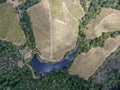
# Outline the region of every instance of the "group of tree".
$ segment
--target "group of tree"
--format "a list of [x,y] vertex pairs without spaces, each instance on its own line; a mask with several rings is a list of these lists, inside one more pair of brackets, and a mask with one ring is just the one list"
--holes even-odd
[[87,81],[82,79],[77,76],[71,76],[65,71],[64,70],[60,71],[52,72],[47,75],[43,76],[39,79],[33,79],[32,75],[29,68],[25,66],[24,65],[23,69],[20,70],[16,72],[11,73],[6,77],[3,76],[0,80],[0,89],[3,90],[31,90],[57,90],[55,89],[60,90],[101,90],[103,86],[95,84],[90,81]]
[[8,75],[10,75],[8,74],[18,70],[19,69],[17,65],[17,62],[22,60],[22,58],[19,52],[19,49],[20,47],[14,45],[10,42],[4,41],[0,41],[0,82],[3,75],[5,77]]
[[92,48],[95,47],[103,47],[104,46],[104,42],[110,37],[114,38],[119,35],[120,35],[120,31],[115,31],[113,32],[108,32],[104,33],[106,32],[102,33],[102,35],[101,36],[94,39],[88,40],[84,40],[78,39],[77,44],[79,47],[79,51],[78,49],[79,53],[79,54],[85,52],[86,52]]
[[8,0],[0,0],[0,4],[4,3]]
[[36,48],[35,47],[35,40],[33,32],[32,24],[30,20],[30,16],[28,15],[27,11],[23,11],[20,16],[20,25],[21,25],[23,30],[26,37],[27,42],[27,46],[31,48],[32,49]]
[[36,4],[40,2],[42,0],[26,0],[26,2],[20,5],[19,4],[19,8],[23,11],[24,11]]
[[98,0],[99,4],[100,2],[101,7],[103,7],[110,8],[108,7],[115,9],[120,10],[120,0]]

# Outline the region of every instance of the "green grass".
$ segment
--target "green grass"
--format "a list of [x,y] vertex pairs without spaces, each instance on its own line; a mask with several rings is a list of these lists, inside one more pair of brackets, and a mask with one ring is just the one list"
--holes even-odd
[[0,39],[7,39],[5,40],[9,41],[13,43],[20,44],[20,45],[25,43],[25,39],[24,32],[22,30],[20,24],[19,26],[19,22],[15,13],[15,9],[13,8],[11,4],[7,3],[3,3],[5,4],[0,4]]

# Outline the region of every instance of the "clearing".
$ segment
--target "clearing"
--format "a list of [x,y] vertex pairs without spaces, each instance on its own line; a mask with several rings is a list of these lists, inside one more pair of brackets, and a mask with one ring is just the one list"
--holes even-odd
[[41,54],[40,55],[42,59],[45,59],[51,62],[56,62],[63,58],[64,54],[74,48],[76,45],[76,43],[78,35],[78,30],[79,20],[84,16],[84,12],[80,4],[79,0],[41,0],[41,1],[39,4],[35,5],[29,9],[28,8],[28,12],[31,18],[33,29],[34,34],[35,38],[36,45],[39,50]]
[[19,26],[19,22],[16,13],[15,15],[15,10],[12,6],[12,5],[8,3],[3,3],[5,4],[0,4],[0,39],[3,40],[9,41],[15,44],[19,45],[23,45],[25,42],[25,36],[23,30],[22,31],[20,24]]
[[116,50],[120,45],[120,35],[114,38],[108,38],[105,42],[103,47],[97,47],[90,49],[87,53],[83,53],[76,58],[73,62],[72,67],[71,65],[69,72],[70,70],[70,74],[74,75],[78,75],[83,78],[87,80],[87,78],[88,80],[90,76],[94,74],[97,69],[101,66],[108,56],[110,56],[110,54]]
[[103,32],[107,32],[120,31],[120,11],[109,8],[107,9],[108,8],[103,8],[100,14],[98,15],[97,16],[95,19],[91,20],[87,26],[88,30],[87,28],[84,32],[87,37],[85,38],[88,39],[93,39],[102,35]]

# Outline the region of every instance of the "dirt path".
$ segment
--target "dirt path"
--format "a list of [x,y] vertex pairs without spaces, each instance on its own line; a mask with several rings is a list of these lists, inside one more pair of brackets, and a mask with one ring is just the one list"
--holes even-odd
[[52,19],[62,24],[66,25],[66,23],[58,19]]
[[35,79],[39,79],[40,77],[35,76],[34,72],[31,66],[27,64],[26,64],[29,69],[31,70],[33,78]]
[[52,19],[50,7],[49,3],[48,5],[49,10],[49,14],[50,18],[49,16],[50,28],[50,43],[51,43],[50,47],[51,45],[50,50],[51,48],[50,52],[51,56],[50,57],[51,61],[53,58],[53,31],[51,27]]

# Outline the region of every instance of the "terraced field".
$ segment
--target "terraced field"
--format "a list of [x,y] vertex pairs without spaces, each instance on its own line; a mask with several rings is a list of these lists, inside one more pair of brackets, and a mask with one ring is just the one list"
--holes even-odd
[[24,32],[22,30],[20,25],[19,24],[19,20],[18,22],[17,15],[16,16],[15,11],[11,4],[7,3],[3,4],[0,4],[0,39],[12,42],[15,44],[19,45],[23,45],[25,43],[25,39]]
[[90,21],[87,27],[88,29],[87,28],[84,32],[87,37],[85,38],[88,39],[93,39],[102,35],[103,32],[107,32],[120,31],[120,11],[111,9],[109,7],[108,9],[104,8],[103,8],[100,14],[94,19]]
[[76,46],[76,44],[78,33],[78,29],[79,21],[84,14],[84,12],[80,4],[79,0],[42,0],[40,3],[34,6],[29,9],[28,8],[28,12],[31,18],[34,34],[37,48],[38,48],[41,53],[40,55],[42,58],[47,60],[53,62],[59,61],[64,56],[66,52],[72,49]]
[[109,55],[110,57],[110,54],[116,50],[120,45],[120,36],[118,36],[114,38],[108,38],[105,42],[103,47],[97,47],[90,49],[87,53],[83,53],[76,58],[73,63],[72,66],[71,65],[69,72],[70,70],[70,74],[74,75],[78,75],[83,78],[87,80],[90,76],[94,74],[95,72],[99,67],[99,65],[100,67]]

